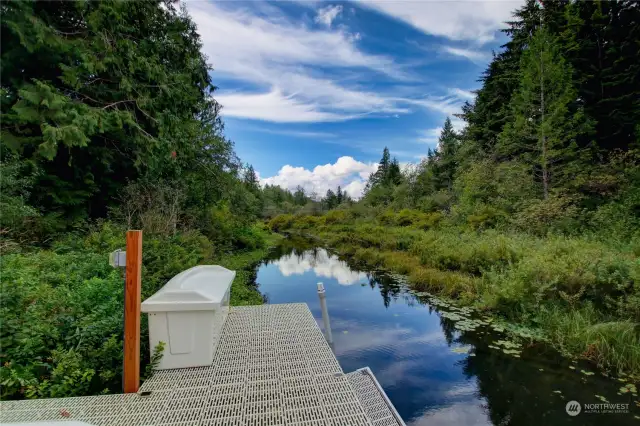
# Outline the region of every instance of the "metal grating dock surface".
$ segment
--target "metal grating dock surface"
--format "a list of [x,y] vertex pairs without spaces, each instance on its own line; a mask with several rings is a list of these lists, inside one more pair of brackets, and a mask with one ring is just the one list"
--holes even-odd
[[381,405],[363,408],[363,402],[379,404],[362,374],[355,376],[344,374],[306,304],[283,304],[246,307],[233,307],[227,319],[211,366],[157,371],[142,386],[139,393],[68,398],[1,402],[0,407],[0,423],[12,422],[81,420],[93,425],[172,425],[277,426],[282,425],[313,426],[368,426],[399,425],[386,420],[390,418]]
[[366,367],[347,374],[346,375],[348,381],[352,384],[357,396],[364,408],[366,414],[372,422],[374,426],[406,426],[404,422],[395,409],[370,369]]

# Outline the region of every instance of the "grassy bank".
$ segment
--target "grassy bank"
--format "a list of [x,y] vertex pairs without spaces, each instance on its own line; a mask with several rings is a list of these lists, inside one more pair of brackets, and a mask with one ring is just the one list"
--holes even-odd
[[257,289],[254,284],[257,271],[256,267],[267,255],[269,249],[279,242],[283,238],[278,234],[273,233],[265,235],[265,244],[260,248],[250,251],[228,254],[214,258],[212,263],[217,264],[236,271],[236,277],[232,285],[231,294],[231,306],[254,305],[263,303],[263,296]]
[[[124,229],[107,222],[102,224],[84,237],[73,236],[53,244],[51,248],[26,250],[2,256],[2,285],[0,311],[2,348],[0,378],[3,399],[75,396],[121,391],[123,306],[123,271],[108,266],[108,252],[124,246]],[[255,232],[260,242],[255,248],[242,251],[217,252],[212,243],[198,232],[186,232],[171,236],[143,235],[142,299],[149,297],[180,271],[199,264],[219,264],[238,271],[232,289],[232,305],[261,304],[262,297],[252,284],[255,266],[280,237],[257,227]],[[142,372],[149,356],[147,321],[143,314],[141,345]]]
[[407,211],[396,213],[387,211],[375,217],[359,217],[352,211],[331,211],[323,216],[278,216],[269,223],[273,230],[299,232],[316,236],[325,244],[371,267],[380,268],[407,275],[410,283],[415,289],[449,297],[505,319],[521,328],[526,327],[568,356],[587,359],[607,369],[640,375],[640,264],[638,260],[638,244],[611,244],[590,239],[555,236],[540,238],[524,234],[500,232],[495,230],[475,231],[439,224],[441,216]]

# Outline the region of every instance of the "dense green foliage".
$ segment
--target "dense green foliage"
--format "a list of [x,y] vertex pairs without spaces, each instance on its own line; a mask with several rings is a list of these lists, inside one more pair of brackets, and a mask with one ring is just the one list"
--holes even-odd
[[[210,222],[225,216],[246,220],[234,227],[243,227],[261,211],[251,181],[243,185],[240,178],[244,172],[230,142],[223,135],[218,105],[212,96],[214,89],[195,26],[184,9],[178,10],[171,1],[125,2],[70,2],[16,1],[2,4],[2,150],[2,209],[12,213],[2,220],[3,236],[19,242],[38,242],[112,212],[125,216],[133,226],[171,210],[172,226],[198,227],[215,240]],[[153,213],[122,211],[125,201],[151,196],[157,192],[163,193],[162,200],[153,200]]]
[[[0,243],[2,268],[0,353],[2,398],[58,397],[121,391],[123,288],[122,272],[108,266],[108,253],[124,246],[125,229],[143,229],[142,297],[147,298],[177,273],[196,264],[215,263],[238,270],[232,289],[232,304],[262,303],[262,297],[252,284],[255,263],[265,255],[271,234],[255,224],[263,207],[263,195],[252,166],[242,167],[223,131],[210,74],[195,27],[189,16],[172,1],[120,2],[60,2],[24,1],[2,2],[0,193]],[[143,317],[142,344],[142,372],[150,361],[146,325]]]
[[445,121],[438,145],[418,167],[396,178],[389,151],[385,147],[378,171],[371,176],[370,183],[361,203],[374,208],[388,206],[396,210],[406,208],[445,214],[452,223],[465,224],[477,229],[495,228],[517,230],[543,235],[551,231],[578,235],[586,232],[619,237],[625,240],[640,237],[640,88],[639,45],[628,41],[636,40],[640,25],[640,10],[631,2],[552,2],[544,8],[530,0],[516,15],[506,32],[512,38],[495,57],[482,77],[483,87],[478,90],[475,102],[466,104],[461,115],[468,125],[460,132],[455,131],[449,118]]
[[290,230],[319,236],[325,243],[370,265],[406,274],[414,287],[442,294],[493,312],[520,326],[535,329],[537,334],[569,355],[587,358],[605,367],[640,374],[640,125],[640,43],[640,8],[630,1],[597,2],[546,2],[544,7],[530,0],[515,15],[505,31],[510,39],[487,67],[474,103],[466,103],[460,116],[467,124],[461,132],[456,132],[449,118],[445,121],[438,145],[419,166],[400,173],[386,148],[361,200],[349,208],[332,210],[322,216],[284,215],[273,218],[269,224],[274,231]]
[[[3,349],[0,376],[3,398],[29,397],[56,397],[82,395],[121,391],[123,348],[123,272],[108,265],[108,252],[124,246],[124,228],[105,222],[84,237],[75,234],[55,243],[50,249],[5,255],[2,259],[3,272],[0,311],[2,322],[0,342]],[[171,236],[144,236],[143,243],[142,299],[151,296],[172,277],[187,268],[200,264],[218,264],[237,270],[237,275],[232,287],[232,304],[260,304],[263,298],[253,285],[255,271],[253,266],[266,255],[266,248],[232,255],[215,253],[212,242],[195,230]],[[143,366],[149,362],[148,334],[146,316],[142,318],[141,354]]]
[[317,215],[332,209],[340,207],[348,207],[355,202],[348,193],[338,186],[335,192],[329,188],[324,197],[320,197],[315,193],[308,193],[299,185],[294,192],[289,191],[278,186],[266,184],[262,191],[261,201],[264,206],[262,216],[267,219],[272,218],[280,214],[302,214]]

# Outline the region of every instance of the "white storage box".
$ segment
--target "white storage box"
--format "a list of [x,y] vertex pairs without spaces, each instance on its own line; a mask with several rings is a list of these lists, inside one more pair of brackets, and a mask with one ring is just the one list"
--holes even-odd
[[184,368],[210,365],[228,313],[231,284],[236,273],[220,266],[205,265],[191,268],[182,272],[174,277],[156,293],[141,304],[141,311],[149,314],[149,336],[152,351],[161,340],[166,345],[158,369]]

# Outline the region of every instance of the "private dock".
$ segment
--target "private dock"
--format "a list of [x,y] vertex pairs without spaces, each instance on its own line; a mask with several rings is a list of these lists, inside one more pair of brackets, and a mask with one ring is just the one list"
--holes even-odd
[[210,366],[156,370],[135,393],[51,399],[0,402],[0,424],[29,422],[42,424],[73,421],[96,426],[164,425],[277,426],[285,425],[312,426],[404,426],[404,423],[369,369],[364,368],[345,374],[306,304],[278,304],[230,308],[219,338],[215,344],[213,361]]

